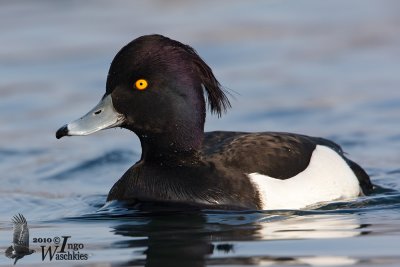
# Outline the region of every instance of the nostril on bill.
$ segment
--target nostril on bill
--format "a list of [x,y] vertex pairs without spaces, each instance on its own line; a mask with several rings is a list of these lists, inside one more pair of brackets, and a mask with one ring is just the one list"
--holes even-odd
[[93,113],[96,115],[97,115],[101,113],[102,111],[103,110],[99,110]]

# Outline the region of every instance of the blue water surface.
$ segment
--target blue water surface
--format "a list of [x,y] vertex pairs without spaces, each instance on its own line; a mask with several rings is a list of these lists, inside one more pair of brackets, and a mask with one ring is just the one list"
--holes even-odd
[[[12,240],[12,217],[19,212],[26,217],[29,223],[31,247],[37,252],[18,261],[16,265],[106,266],[400,266],[400,96],[400,2],[395,0],[335,1],[176,1],[2,1],[0,7],[0,266],[9,266],[14,262],[3,255]],[[192,45],[213,69],[220,82],[231,91],[233,108],[220,119],[208,114],[206,130],[272,131],[288,131],[329,138],[339,143],[350,157],[365,168],[378,188],[373,195],[346,202],[332,202],[314,210],[290,211],[242,211],[134,210],[119,204],[105,202],[108,191],[118,179],[140,156],[141,150],[137,137],[126,130],[106,130],[87,137],[55,139],[55,131],[62,125],[83,115],[96,104],[104,93],[106,76],[111,60],[121,47],[139,35],[159,33]],[[42,260],[42,248],[54,243],[33,243],[33,238],[52,238],[70,236],[69,241],[85,246],[78,252],[88,254],[88,260]]]

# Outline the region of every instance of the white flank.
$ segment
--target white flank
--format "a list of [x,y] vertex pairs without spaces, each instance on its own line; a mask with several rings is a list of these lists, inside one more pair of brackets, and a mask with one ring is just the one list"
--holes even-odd
[[354,173],[343,159],[333,150],[325,146],[317,145],[311,157],[308,167],[302,172],[291,178],[284,180],[274,178],[256,173],[247,174],[258,191],[262,202],[262,209],[301,209],[318,203],[335,200],[353,198],[359,196],[361,192],[358,180]]

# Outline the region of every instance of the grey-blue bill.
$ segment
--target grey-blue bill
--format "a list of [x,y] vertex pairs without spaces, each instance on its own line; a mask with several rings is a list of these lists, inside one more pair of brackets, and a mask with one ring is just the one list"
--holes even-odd
[[107,95],[102,98],[100,102],[84,116],[61,127],[56,133],[56,137],[59,139],[65,136],[71,136],[88,135],[96,132],[101,130],[116,127],[122,125],[125,119],[124,115],[117,112],[114,107],[112,101],[111,95]]

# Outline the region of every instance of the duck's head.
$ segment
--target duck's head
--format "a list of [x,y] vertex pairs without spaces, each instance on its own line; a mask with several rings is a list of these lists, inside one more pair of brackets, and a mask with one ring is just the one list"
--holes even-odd
[[137,134],[143,145],[151,148],[164,150],[168,147],[174,150],[189,150],[194,149],[201,144],[203,133],[205,117],[205,95],[211,111],[220,115],[231,105],[209,66],[200,58],[193,48],[160,35],[146,35],[138,38],[129,43],[118,52],[111,64],[107,79],[106,92],[99,103],[83,117],[60,128],[56,134],[57,138],[75,135],[87,135],[106,128],[121,127],[131,130]]

